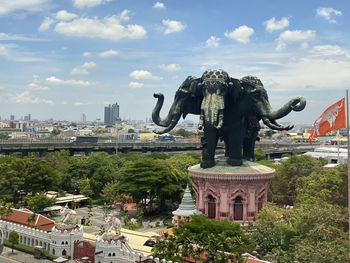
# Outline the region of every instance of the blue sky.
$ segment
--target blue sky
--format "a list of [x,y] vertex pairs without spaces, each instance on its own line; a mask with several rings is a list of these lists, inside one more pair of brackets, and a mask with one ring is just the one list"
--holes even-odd
[[[171,104],[176,90],[188,75],[200,77],[205,69],[225,69],[234,79],[253,74],[260,78],[267,89],[272,106],[277,108],[294,96],[301,95],[307,98],[307,106],[303,112],[297,113],[293,112],[282,120],[300,124],[312,124],[324,109],[345,95],[345,89],[350,87],[350,36],[349,1],[312,1],[291,0],[277,1],[254,0],[246,1],[180,0],[162,1],[132,0],[0,0],[0,115],[3,120],[13,114],[18,118],[31,113],[33,118],[44,120],[52,117],[58,120],[79,120],[84,112],[88,120],[103,119],[103,109],[106,104],[118,102],[122,118],[144,120],[150,117],[152,109],[156,102],[151,94],[161,91],[165,96],[164,115]],[[189,117],[195,121],[199,118]]]

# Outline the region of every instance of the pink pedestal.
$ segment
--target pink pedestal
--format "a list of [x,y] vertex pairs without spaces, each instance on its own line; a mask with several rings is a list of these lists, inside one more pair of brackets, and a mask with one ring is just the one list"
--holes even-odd
[[217,166],[207,169],[202,169],[198,165],[188,168],[189,175],[192,179],[192,186],[196,196],[196,208],[208,217],[215,219],[227,219],[237,221],[254,221],[258,212],[263,206],[267,199],[267,195],[269,188],[270,179],[274,177],[275,170],[265,166],[256,163],[245,161],[242,166],[235,167],[227,165],[224,161],[217,161]]

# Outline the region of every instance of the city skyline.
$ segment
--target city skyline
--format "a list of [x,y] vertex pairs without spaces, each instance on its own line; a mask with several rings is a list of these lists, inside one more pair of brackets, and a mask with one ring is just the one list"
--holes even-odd
[[[324,109],[344,96],[350,82],[349,16],[346,12],[350,4],[346,1],[278,1],[247,1],[243,2],[202,0],[200,5],[195,1],[132,1],[100,0],[33,0],[24,2],[15,0],[10,2],[1,1],[0,18],[0,116],[4,119],[11,115],[25,116],[30,112],[33,118],[44,120],[51,118],[59,120],[79,120],[84,112],[88,120],[103,119],[103,109],[117,98],[121,109],[120,115],[122,119],[144,120],[150,117],[156,101],[152,96],[154,92],[162,92],[165,96],[164,108],[161,113],[163,117],[171,105],[175,92],[188,75],[200,77],[206,69],[225,69],[232,77],[240,78],[246,75],[256,75],[261,79],[268,93],[272,106],[276,108],[282,105],[292,96],[303,95],[307,101],[306,109],[300,113],[292,113],[281,121],[299,124],[312,124]],[[186,119],[198,121],[198,116],[189,115]]]

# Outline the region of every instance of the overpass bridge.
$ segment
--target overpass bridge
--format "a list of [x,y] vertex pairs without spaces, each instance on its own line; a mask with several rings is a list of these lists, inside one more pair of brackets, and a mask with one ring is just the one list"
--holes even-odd
[[[71,155],[78,154],[82,154],[87,156],[94,152],[101,152],[101,151],[113,154],[117,152],[122,152],[124,153],[132,151],[147,153],[145,152],[176,152],[197,151],[201,151],[201,144],[198,142],[183,140],[163,142],[164,141],[150,141],[112,140],[93,142],[71,142],[67,140],[0,140],[0,154],[5,155],[18,152],[25,156],[32,152],[36,152],[43,156],[46,152],[50,152],[62,150],[66,150],[70,151]],[[308,151],[312,151],[319,145],[310,145],[306,143],[284,143],[262,142],[257,142],[256,147],[261,148],[268,157],[277,158],[286,153],[295,154],[304,153]],[[223,143],[218,143],[217,152],[224,153],[224,147]]]

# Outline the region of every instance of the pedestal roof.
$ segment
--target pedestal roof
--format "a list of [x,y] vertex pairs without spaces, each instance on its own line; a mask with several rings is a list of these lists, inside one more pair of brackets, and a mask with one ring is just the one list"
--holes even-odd
[[196,165],[189,168],[189,175],[192,177],[197,177],[210,179],[229,180],[250,180],[269,179],[274,176],[275,170],[271,168],[257,163],[244,160],[242,166],[232,166],[227,164],[225,159],[218,159],[214,167],[204,169],[200,167],[200,164]]

